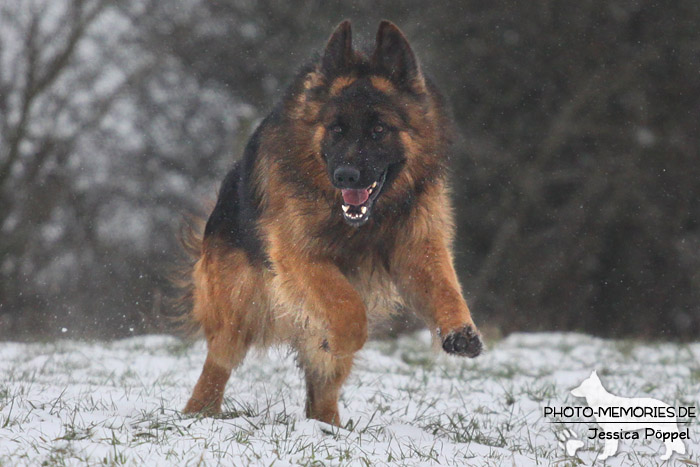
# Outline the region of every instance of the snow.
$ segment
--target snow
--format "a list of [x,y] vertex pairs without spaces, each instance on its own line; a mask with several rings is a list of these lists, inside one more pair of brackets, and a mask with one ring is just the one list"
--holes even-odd
[[[534,465],[593,463],[602,450],[603,441],[587,439],[588,424],[553,424],[542,416],[544,406],[585,405],[568,393],[596,368],[608,390],[621,396],[652,396],[674,405],[700,405],[700,344],[647,344],[631,341],[610,341],[577,334],[518,334],[491,344],[484,355],[472,361],[432,352],[429,333],[423,332],[396,340],[369,343],[361,353],[341,399],[341,417],[352,422],[343,430],[304,418],[303,381],[292,356],[284,349],[270,351],[267,355],[250,355],[229,381],[221,418],[185,417],[180,413],[201,370],[206,351],[203,342],[192,343],[168,336],[146,336],[111,342],[0,343],[0,465],[78,465],[104,463],[135,465],[279,465],[320,463],[335,465],[359,464]],[[621,441],[619,455],[606,461],[606,465],[658,465],[664,444],[655,440]],[[567,427],[585,443],[575,458],[568,457],[555,436]],[[690,465],[698,465],[700,426],[695,419],[689,426],[691,440],[686,442],[688,453],[682,457]]]

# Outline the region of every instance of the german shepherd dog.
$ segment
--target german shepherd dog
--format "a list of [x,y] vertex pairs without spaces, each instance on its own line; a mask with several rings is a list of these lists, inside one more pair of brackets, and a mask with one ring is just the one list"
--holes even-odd
[[319,58],[301,70],[276,108],[261,122],[248,143],[243,156],[223,180],[216,205],[207,222],[191,276],[192,319],[202,328],[209,348],[202,372],[184,412],[212,414],[220,411],[226,382],[251,346],[264,347],[285,342],[293,348],[307,384],[306,416],[339,426],[338,394],[350,371],[354,354],[365,345],[369,323],[396,310],[416,310],[439,338],[446,353],[475,358],[482,350],[481,338],[473,322],[454,269],[451,249],[454,228],[446,176],[452,126],[440,95],[424,75],[403,33],[387,20],[379,25],[374,50],[366,55],[352,50],[350,22],[345,21],[336,28]]

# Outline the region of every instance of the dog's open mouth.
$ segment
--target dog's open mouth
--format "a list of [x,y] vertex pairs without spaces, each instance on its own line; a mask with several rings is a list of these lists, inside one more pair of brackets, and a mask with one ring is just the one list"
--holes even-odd
[[363,189],[341,189],[343,199],[342,210],[344,218],[350,225],[359,226],[363,224],[369,219],[373,205],[379,194],[383,186],[386,179],[387,172],[385,171],[378,180],[373,183],[368,187]]

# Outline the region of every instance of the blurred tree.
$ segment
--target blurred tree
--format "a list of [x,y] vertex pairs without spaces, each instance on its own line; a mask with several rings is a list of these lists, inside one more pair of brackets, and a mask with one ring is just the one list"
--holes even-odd
[[461,170],[469,177],[461,196],[460,223],[465,241],[461,266],[474,276],[465,283],[475,296],[475,306],[507,332],[522,329],[576,329],[606,335],[680,336],[696,337],[700,328],[698,257],[688,258],[686,244],[698,245],[699,143],[695,127],[700,116],[699,32],[695,25],[700,15],[697,2],[601,1],[570,3],[550,1],[536,5],[493,3],[484,10],[463,16],[474,19],[461,25],[452,20],[437,32],[451,42],[461,35],[467,45],[465,62],[470,64],[464,74],[444,74],[461,98],[454,100],[456,117],[465,132],[464,151],[469,157]]
[[159,317],[163,285],[162,268],[176,250],[175,232],[187,208],[197,208],[210,193],[213,182],[204,189],[199,168],[210,158],[220,159],[232,145],[239,110],[223,92],[200,85],[181,70],[181,64],[139,47],[133,26],[121,9],[124,4],[100,0],[2,2],[0,6],[0,229],[0,334],[11,337],[52,335],[68,329],[70,335],[124,335],[135,329],[163,329],[163,322]]
[[[95,57],[105,39],[94,34],[94,28],[104,17],[107,1],[76,1],[71,2],[4,2],[0,7],[0,51],[2,58],[0,78],[0,223],[2,234],[0,274],[0,311],[3,317],[3,331],[14,332],[22,321],[22,312],[33,309],[47,311],[45,288],[58,288],[58,284],[47,276],[66,275],[64,279],[75,284],[85,276],[77,266],[86,255],[90,255],[94,240],[87,217],[94,206],[79,179],[77,150],[95,132],[115,100],[139,73],[139,67],[124,67],[114,54]],[[22,326],[35,329],[46,321],[27,314]]]

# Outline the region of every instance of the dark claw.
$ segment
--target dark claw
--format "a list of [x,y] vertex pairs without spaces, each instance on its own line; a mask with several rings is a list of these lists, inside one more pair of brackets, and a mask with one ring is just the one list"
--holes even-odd
[[479,355],[482,351],[483,345],[479,335],[477,333],[471,326],[467,326],[458,331],[453,331],[443,338],[443,349],[448,353],[473,358]]

